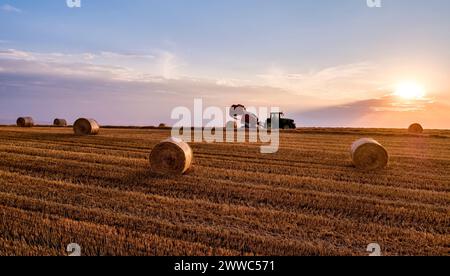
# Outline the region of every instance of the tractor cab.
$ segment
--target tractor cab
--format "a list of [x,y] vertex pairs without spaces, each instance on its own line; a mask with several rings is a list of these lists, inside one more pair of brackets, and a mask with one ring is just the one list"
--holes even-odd
[[[284,113],[282,112],[272,112],[270,116],[271,117],[266,120],[266,128],[272,128],[272,122],[279,121],[279,124],[278,128],[281,129],[296,129],[296,125],[294,120],[290,119],[282,118],[284,117]],[[276,127],[275,123],[273,127]]]

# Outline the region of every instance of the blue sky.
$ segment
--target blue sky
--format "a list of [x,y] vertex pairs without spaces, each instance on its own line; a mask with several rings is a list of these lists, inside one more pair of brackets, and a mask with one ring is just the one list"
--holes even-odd
[[[336,122],[336,108],[355,105],[372,100],[379,104],[390,105],[387,97],[397,82],[410,79],[426,86],[428,92],[424,109],[419,110],[414,114],[396,110],[407,118],[413,116],[423,119],[424,111],[431,104],[444,108],[449,102],[450,85],[447,77],[450,71],[450,0],[383,0],[383,8],[368,8],[365,0],[155,0],[82,0],[82,9],[68,9],[64,0],[30,0],[0,1],[0,120],[10,120],[26,112],[33,113],[41,122],[64,116],[71,120],[80,115],[95,117],[107,124],[155,124],[169,120],[171,108],[180,105],[191,105],[194,97],[204,98],[207,104],[222,106],[237,103],[261,106],[279,106],[298,120],[300,125],[339,126],[377,125],[376,107],[366,106],[366,112],[353,119],[346,114]],[[427,119],[432,127],[450,127],[432,116],[428,112]],[[308,116],[320,109],[322,116]],[[400,121],[388,126],[400,126],[407,122]],[[326,116],[328,108],[332,110],[330,117]]]

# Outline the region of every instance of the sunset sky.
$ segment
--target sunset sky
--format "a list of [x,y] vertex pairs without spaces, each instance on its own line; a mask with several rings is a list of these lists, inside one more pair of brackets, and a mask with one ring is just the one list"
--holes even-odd
[[192,107],[194,98],[202,98],[206,105],[223,107],[238,103],[250,106],[278,106],[300,126],[406,127],[413,122],[419,122],[428,128],[450,128],[450,0],[382,0],[382,8],[369,8],[364,0],[135,0],[82,0],[82,8],[69,9],[65,0],[0,0],[0,124],[14,123],[17,116],[31,115],[40,123],[52,122],[55,117],[67,118],[70,122],[80,116],[96,118],[101,124],[128,125],[157,125],[162,122],[171,124],[170,111],[177,106]]

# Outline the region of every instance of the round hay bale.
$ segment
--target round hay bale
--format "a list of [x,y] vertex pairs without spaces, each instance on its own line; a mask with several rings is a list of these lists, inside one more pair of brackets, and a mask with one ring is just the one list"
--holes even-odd
[[193,152],[190,146],[186,143],[180,139],[172,137],[168,139],[163,141],[154,147],[150,154],[150,158],[151,170],[155,173],[161,175],[181,175],[185,173],[190,169],[193,159]]
[[423,128],[420,124],[416,123],[415,123],[411,125],[410,125],[408,129],[408,132],[411,133],[415,134],[419,134],[423,133],[424,129]]
[[100,127],[98,123],[93,119],[91,119],[79,118],[74,124],[73,128],[76,135],[96,135],[99,133]]
[[359,169],[365,171],[369,171],[381,169],[386,167],[389,161],[389,155],[387,151],[380,143],[373,139],[369,138],[364,138],[354,142],[351,148],[351,155],[354,165]]
[[67,125],[67,121],[64,119],[57,119],[59,118],[55,119],[53,125],[59,127],[66,127]]
[[238,128],[238,125],[236,121],[228,121],[226,125],[226,129],[229,130],[234,130]]
[[22,127],[33,127],[34,125],[34,121],[32,117],[19,117],[17,120],[17,126]]

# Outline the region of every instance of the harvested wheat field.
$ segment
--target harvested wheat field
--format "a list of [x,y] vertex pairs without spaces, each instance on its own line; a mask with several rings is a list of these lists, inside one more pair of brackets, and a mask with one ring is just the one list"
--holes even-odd
[[[260,155],[259,144],[220,144],[190,143],[195,156],[193,169],[186,175],[172,178],[154,175],[150,170],[149,153],[156,144],[170,135],[169,130],[117,129],[103,129],[98,136],[76,136],[71,129],[1,127],[0,135],[0,255],[67,255],[66,246],[70,243],[79,243],[83,255],[368,255],[366,248],[369,243],[381,244],[383,255],[450,255],[450,131],[425,131],[423,135],[409,135],[406,130],[302,129],[281,133],[281,150],[276,154]],[[390,155],[389,168],[376,172],[360,172],[353,167],[349,150],[353,141],[363,137],[371,137],[382,143]]]

